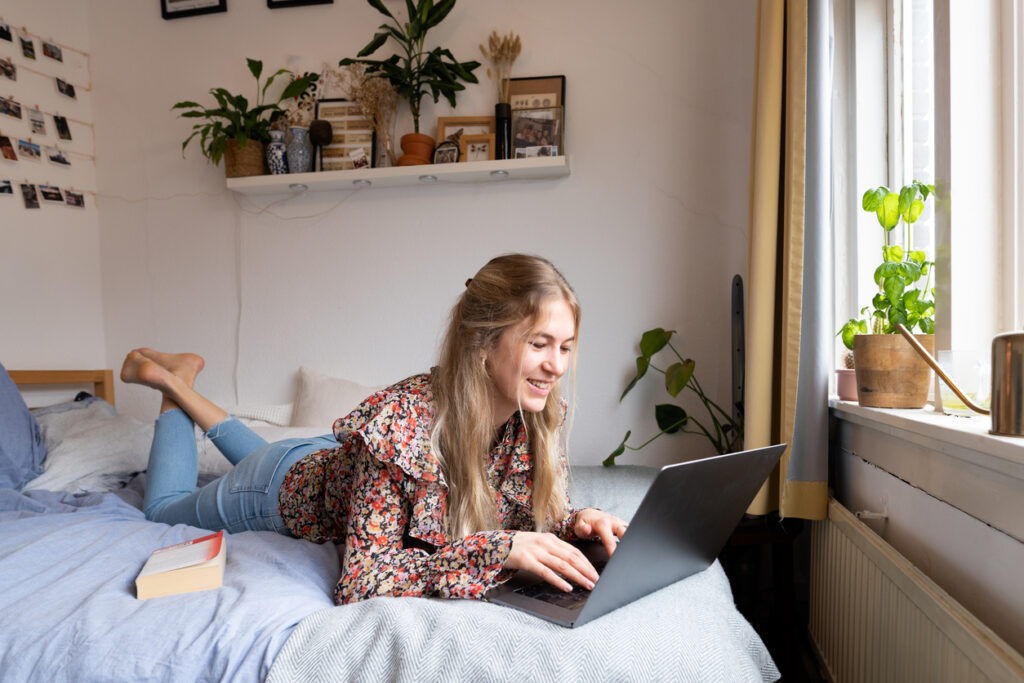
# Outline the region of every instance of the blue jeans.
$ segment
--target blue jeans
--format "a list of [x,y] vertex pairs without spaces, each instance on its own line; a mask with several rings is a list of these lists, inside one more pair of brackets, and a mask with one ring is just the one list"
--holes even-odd
[[222,529],[230,533],[251,530],[265,530],[289,534],[279,514],[278,493],[290,466],[315,450],[337,447],[338,443],[331,434],[319,437],[290,439],[269,443],[231,416],[210,429],[206,434],[234,466],[227,474],[197,489],[198,455],[192,420],[180,409],[163,412],[157,419],[150,453],[143,510],[147,519],[170,524],[186,524],[214,531]]

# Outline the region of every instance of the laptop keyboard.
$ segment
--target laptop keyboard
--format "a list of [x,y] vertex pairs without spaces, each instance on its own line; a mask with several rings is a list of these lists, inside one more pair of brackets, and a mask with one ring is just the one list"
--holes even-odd
[[[575,585],[572,591],[567,593],[557,589],[547,583],[541,582],[516,588],[514,592],[523,596],[539,600],[567,609],[573,609],[587,600],[591,591]],[[602,561],[594,564],[595,568],[600,575],[607,563]]]

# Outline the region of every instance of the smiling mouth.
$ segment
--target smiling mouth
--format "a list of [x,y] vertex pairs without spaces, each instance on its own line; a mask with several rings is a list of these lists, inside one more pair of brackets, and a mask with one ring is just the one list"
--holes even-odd
[[550,381],[546,382],[538,381],[540,380],[526,379],[527,383],[533,387],[541,391],[546,392],[550,390],[552,384]]

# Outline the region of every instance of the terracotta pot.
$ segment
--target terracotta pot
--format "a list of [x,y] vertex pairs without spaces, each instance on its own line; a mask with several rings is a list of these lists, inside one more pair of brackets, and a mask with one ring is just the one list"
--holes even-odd
[[402,136],[400,141],[401,147],[404,153],[398,160],[398,166],[404,166],[430,164],[434,147],[434,139],[429,136],[418,133],[410,133]]
[[264,174],[264,143],[249,139],[244,146],[240,146],[236,140],[231,139],[227,141],[224,157],[226,177],[228,178],[260,175]]
[[[920,408],[925,405],[932,380],[932,370],[927,364],[901,335],[873,335],[857,334],[854,339],[854,355],[858,401],[861,406],[888,408]],[[930,353],[934,355],[934,335],[913,335]]]
[[837,377],[836,388],[839,399],[847,401],[857,401],[858,397],[856,376],[854,369],[848,369],[845,368],[836,370]]

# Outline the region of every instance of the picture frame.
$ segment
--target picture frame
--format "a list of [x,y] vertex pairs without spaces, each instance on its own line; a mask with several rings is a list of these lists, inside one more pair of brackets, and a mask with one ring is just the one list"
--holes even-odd
[[460,161],[460,145],[453,140],[444,140],[437,145],[433,152],[432,159],[432,164],[440,164],[455,163]]
[[566,78],[563,74],[552,76],[511,78],[509,82],[509,97],[511,109],[533,109],[547,107],[565,107],[565,92]]
[[362,111],[357,103],[343,98],[318,99],[315,106],[315,118],[328,121],[332,128],[332,142],[319,148],[315,170],[320,171],[352,170],[368,158],[370,167],[375,167],[377,163],[377,137],[370,120]]
[[564,156],[564,109],[560,107],[542,107],[544,108],[513,109],[511,122],[513,158],[525,158],[543,156]]
[[437,121],[437,132],[436,139],[438,143],[442,142],[462,128],[463,135],[495,134],[495,116],[454,116],[452,117],[439,117]]
[[267,0],[267,4],[268,8],[275,9],[310,5],[333,4],[333,0]]
[[460,139],[460,151],[459,162],[495,160],[495,133],[488,134],[481,134],[463,135]]
[[161,6],[161,15],[164,20],[168,20],[213,13],[227,12],[226,0],[160,0]]

